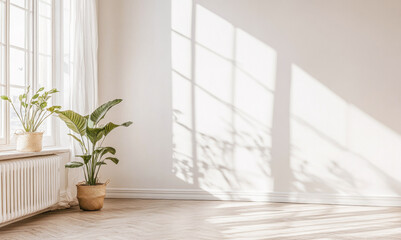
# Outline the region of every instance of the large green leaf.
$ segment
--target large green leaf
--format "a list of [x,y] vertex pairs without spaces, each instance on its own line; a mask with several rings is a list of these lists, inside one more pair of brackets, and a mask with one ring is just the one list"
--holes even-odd
[[116,152],[116,150],[112,147],[100,147],[98,148],[94,151],[94,155],[95,154],[98,156],[97,159],[101,159],[105,154],[110,153],[114,155]]
[[87,127],[86,130],[86,136],[89,138],[93,145],[97,145],[95,144],[102,138],[104,133],[104,129],[102,128],[93,128]]
[[77,142],[81,144],[79,145],[84,145],[84,144],[81,139],[80,139],[76,136],[74,134],[68,133],[67,135],[71,136],[72,137],[77,141],[79,141]]
[[85,116],[84,116],[87,120],[87,127],[94,128],[95,126],[94,122],[89,118],[91,116],[87,115]]
[[62,108],[60,107],[62,106],[54,106],[47,108],[47,110],[53,113],[54,112]]
[[121,126],[127,127],[131,125],[132,123],[131,121],[118,125],[119,124],[115,124],[111,122],[107,123],[103,128],[104,128],[104,136],[106,136],[114,129]]
[[74,112],[75,111],[67,110],[65,111],[56,111],[56,112],[61,120],[63,120],[66,124],[68,128],[69,128],[76,133],[81,135],[81,136],[85,134],[85,132],[87,124],[87,119],[79,114]]
[[104,104],[99,107],[90,115],[90,119],[94,124],[95,125],[102,119],[103,119],[106,114],[109,110],[111,108],[116,105],[122,101],[122,99],[115,99]]
[[87,164],[91,158],[93,156],[91,155],[76,155],[74,156],[82,158],[85,164]]
[[66,164],[65,165],[66,168],[77,168],[83,166],[83,163],[82,162],[72,161],[73,162],[69,162]]
[[119,163],[119,159],[118,159],[114,157],[108,157],[105,159],[110,160],[114,163],[117,164]]

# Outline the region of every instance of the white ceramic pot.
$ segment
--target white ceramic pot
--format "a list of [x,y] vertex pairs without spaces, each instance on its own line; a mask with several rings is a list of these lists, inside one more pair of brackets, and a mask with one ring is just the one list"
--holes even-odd
[[42,146],[43,132],[18,132],[20,133],[15,133],[16,137],[16,150],[22,152],[39,152],[42,150]]

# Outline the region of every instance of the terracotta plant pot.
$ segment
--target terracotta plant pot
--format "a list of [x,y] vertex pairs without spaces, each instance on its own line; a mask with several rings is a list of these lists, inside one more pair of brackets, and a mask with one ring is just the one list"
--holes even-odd
[[94,211],[102,209],[104,201],[104,198],[106,194],[106,187],[107,183],[99,183],[96,185],[88,185],[80,183],[81,184],[77,184],[77,196],[79,203],[80,209],[88,211]]
[[43,132],[17,132],[16,134],[15,132],[16,138],[16,150],[22,152],[39,152],[42,150],[42,146]]

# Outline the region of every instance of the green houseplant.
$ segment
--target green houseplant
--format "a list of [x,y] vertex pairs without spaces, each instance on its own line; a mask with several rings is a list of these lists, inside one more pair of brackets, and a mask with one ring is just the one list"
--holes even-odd
[[17,151],[28,152],[38,152],[42,150],[42,144],[43,132],[38,132],[39,128],[44,121],[62,107],[58,106],[53,106],[49,107],[49,101],[54,93],[58,93],[58,90],[54,88],[46,92],[43,87],[38,89],[36,92],[30,92],[30,86],[28,86],[23,94],[18,96],[18,103],[14,104],[10,97],[3,95],[0,98],[9,103],[16,114],[22,125],[23,131],[14,133],[17,137],[16,147]]
[[71,110],[63,111],[56,111],[59,117],[73,133],[69,134],[77,143],[80,147],[82,154],[75,156],[81,158],[82,161],[74,161],[70,162],[65,165],[66,168],[82,168],[85,178],[85,182],[77,185],[77,195],[81,209],[86,210],[97,210],[102,209],[105,192],[106,184],[102,183],[99,183],[98,175],[101,167],[109,162],[113,162],[114,164],[118,164],[119,160],[109,155],[115,155],[116,151],[115,148],[108,146],[103,146],[104,141],[111,131],[120,126],[127,127],[131,125],[131,121],[120,124],[115,124],[111,122],[103,125],[100,122],[111,108],[120,103],[123,99],[115,99],[100,106],[89,115],[83,116]]

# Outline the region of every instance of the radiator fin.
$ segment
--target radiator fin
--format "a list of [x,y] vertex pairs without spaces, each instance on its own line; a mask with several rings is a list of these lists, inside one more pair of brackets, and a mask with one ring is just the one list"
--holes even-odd
[[0,224],[17,219],[24,216],[40,211],[55,204],[59,201],[60,184],[59,169],[60,157],[56,155],[45,156],[12,160],[0,161]]

